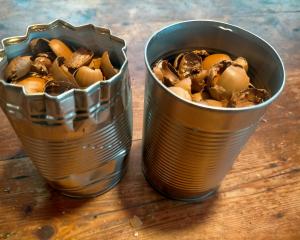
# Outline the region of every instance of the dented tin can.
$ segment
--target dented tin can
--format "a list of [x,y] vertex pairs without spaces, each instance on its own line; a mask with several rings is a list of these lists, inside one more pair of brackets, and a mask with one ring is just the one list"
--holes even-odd
[[[33,25],[28,27],[26,36],[6,38],[2,42],[4,49],[0,50],[0,105],[10,122],[29,156],[38,170],[51,186],[59,190],[66,195],[74,197],[88,197],[98,195],[110,189],[118,183],[126,170],[127,162],[127,156],[131,148],[132,132],[132,113],[131,90],[125,41],[111,34],[108,29],[87,25],[75,27],[61,20],[57,20],[47,25]],[[114,65],[120,69],[118,73],[109,80],[98,82],[85,89],[72,89],[58,96],[51,96],[45,93],[30,95],[26,94],[20,86],[16,86],[6,83],[3,79],[3,70],[9,60],[17,56],[29,53],[29,42],[34,38],[57,38],[71,45],[85,47],[99,54],[106,50],[110,52],[111,59]]]
[[[257,36],[236,26],[214,21],[194,21],[181,22],[165,27],[151,36],[145,48],[146,78],[144,105],[143,154],[143,171],[147,180],[157,191],[170,198],[187,201],[202,201],[215,193],[222,180],[231,168],[235,159],[253,132],[268,107],[279,95],[283,88],[285,80],[284,66],[279,56],[272,46]],[[204,49],[228,53],[233,56],[244,56],[250,64],[250,74],[257,87],[267,89],[271,94],[271,98],[261,104],[249,107],[239,108],[225,108],[206,106],[180,98],[173,93],[157,79],[151,70],[154,62],[163,57],[171,56],[184,50],[191,50],[194,49]]]

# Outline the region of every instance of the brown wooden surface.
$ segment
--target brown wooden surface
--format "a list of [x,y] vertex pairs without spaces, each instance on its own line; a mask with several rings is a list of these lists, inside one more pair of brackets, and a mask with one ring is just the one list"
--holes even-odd
[[[46,23],[57,18],[62,18],[74,24],[92,23],[111,28],[113,32],[127,40],[129,63],[133,90],[134,138],[127,175],[113,190],[97,198],[85,200],[74,200],[61,195],[47,186],[25,154],[21,145],[3,113],[0,114],[0,239],[37,239],[41,240],[56,239],[201,239],[280,239],[295,240],[300,239],[300,75],[300,2],[296,0],[284,1],[260,1],[255,3],[251,1],[172,1],[111,1],[89,0],[81,1],[76,4],[72,1],[29,1],[0,1],[0,38],[24,33],[27,25],[34,23]],[[278,100],[270,107],[262,122],[237,159],[231,171],[222,183],[218,194],[210,200],[203,203],[191,204],[169,200],[161,196],[149,187],[141,172],[141,139],[144,81],[143,49],[146,41],[152,32],[170,23],[181,20],[198,18],[214,19],[236,24],[253,32],[270,42],[278,51],[285,63],[287,80],[285,90]],[[136,215],[142,222],[142,226],[131,226],[130,221]]]

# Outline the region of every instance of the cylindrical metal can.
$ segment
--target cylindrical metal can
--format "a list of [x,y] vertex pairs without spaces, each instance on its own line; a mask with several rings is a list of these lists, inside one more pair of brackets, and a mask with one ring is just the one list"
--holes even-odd
[[[126,45],[124,40],[110,34],[108,29],[87,25],[75,27],[61,20],[57,20],[47,25],[33,25],[28,28],[26,36],[7,38],[2,41],[4,49],[0,51],[0,104],[29,156],[43,177],[54,187],[66,195],[74,197],[88,197],[98,195],[108,190],[117,184],[125,172],[127,164],[127,156],[130,150],[132,137],[132,115],[131,90],[126,53]],[[45,93],[29,95],[25,93],[22,87],[6,83],[3,79],[3,70],[9,60],[19,55],[25,55],[29,53],[29,42],[35,38],[57,38],[73,46],[79,46],[87,48],[99,54],[108,49],[113,65],[119,68],[119,72],[109,80],[98,82],[85,89],[72,89],[58,96],[52,96]]]
[[[257,36],[236,26],[230,25],[222,22],[194,20],[177,23],[166,27],[152,35],[145,48],[145,61],[147,69],[144,103],[143,156],[143,171],[147,180],[157,191],[171,198],[188,201],[200,201],[215,193],[220,183],[232,166],[234,161],[241,149],[255,129],[266,109],[278,96],[283,88],[285,80],[284,66],[281,59],[272,46]],[[261,104],[249,107],[239,108],[226,108],[206,106],[182,99],[173,93],[157,79],[151,70],[153,63],[163,57],[176,54],[182,50],[203,49],[224,52],[236,57],[241,56],[245,57],[250,64],[250,74],[256,86],[267,89],[271,94],[271,98]]]

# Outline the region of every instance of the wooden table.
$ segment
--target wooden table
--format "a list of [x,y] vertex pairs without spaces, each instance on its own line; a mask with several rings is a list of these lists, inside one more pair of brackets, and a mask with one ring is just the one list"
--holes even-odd
[[[85,0],[76,4],[69,0],[64,3],[60,1],[6,1],[0,0],[0,37],[24,34],[27,25],[35,23],[47,23],[57,18],[62,18],[74,24],[92,23],[111,28],[114,33],[127,40],[128,46],[129,67],[131,74],[133,93],[134,133],[128,173],[117,187],[105,194],[94,199],[78,200],[65,197],[48,187],[31,163],[3,113],[0,114],[0,239],[37,239],[41,240],[56,239],[208,239],[280,239],[293,240],[300,239],[300,56],[300,2],[295,0],[285,1],[261,1],[257,4],[250,1],[192,1],[142,1],[106,2],[98,0]],[[285,63],[287,83],[283,94],[268,110],[262,122],[237,159],[232,169],[223,182],[217,195],[207,202],[190,204],[166,199],[155,192],[146,182],[141,172],[141,138],[145,65],[143,61],[143,53],[145,42],[154,31],[170,23],[182,20],[199,18],[220,20],[241,26],[259,35],[271,43],[278,51]],[[143,222],[142,226],[131,225],[130,220],[135,216]]]

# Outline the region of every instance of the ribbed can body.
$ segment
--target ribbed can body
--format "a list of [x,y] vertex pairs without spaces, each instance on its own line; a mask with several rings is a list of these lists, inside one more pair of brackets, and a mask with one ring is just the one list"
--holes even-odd
[[[129,98],[126,106],[123,106],[116,115],[109,117],[105,120],[105,113],[101,111],[94,115],[95,118],[91,117],[76,122],[77,126],[68,126],[64,125],[52,126],[37,126],[27,121],[17,119],[11,116],[9,118],[28,155],[44,178],[55,188],[61,191],[66,195],[77,197],[84,197],[97,195],[111,188],[118,183],[126,170],[127,164],[127,156],[130,150],[132,135],[132,126],[131,99]],[[113,111],[113,106],[108,106],[107,112]],[[116,102],[113,104],[121,104]]]
[[127,156],[130,150],[132,137],[132,113],[131,90],[126,53],[126,46],[123,40],[111,35],[109,30],[87,25],[79,27],[74,27],[62,21],[58,20],[48,25],[37,25],[29,27],[25,38],[7,39],[3,41],[5,49],[1,51],[0,61],[1,77],[3,70],[9,59],[18,55],[25,54],[28,50],[28,44],[32,38],[40,37],[51,38],[55,37],[70,43],[88,48],[98,54],[106,50],[110,52],[113,63],[119,68],[119,72],[112,79],[94,84],[86,89],[71,90],[58,96],[51,96],[46,94],[30,95],[26,94],[21,87],[7,84],[4,80],[0,81],[0,105],[10,121],[15,131],[22,143],[26,152],[38,170],[48,183],[66,195],[74,197],[88,197],[98,195],[108,190],[117,184],[125,172],[127,164]]
[[[146,46],[145,53],[145,60],[147,69],[144,105],[143,160],[143,169],[145,177],[152,186],[161,193],[171,198],[188,201],[200,201],[210,196],[216,191],[222,180],[231,168],[236,158],[256,127],[266,108],[277,96],[282,89],[284,82],[284,71],[282,63],[278,55],[267,43],[248,32],[236,27],[222,23],[210,21],[188,21],[166,27],[152,36]],[[161,57],[182,50],[195,48],[214,49],[229,53],[235,56],[244,56],[250,63],[254,62],[253,67],[255,72],[259,71],[260,63],[255,62],[256,58],[272,62],[270,69],[259,74],[259,85],[269,90],[273,96],[264,104],[246,108],[231,109],[211,107],[189,102],[178,97],[166,88],[154,75],[151,70],[151,65]],[[246,39],[250,42],[245,41],[249,48],[241,52],[241,48],[237,47],[235,52],[230,43],[240,42],[238,38]],[[272,68],[277,69],[270,73]],[[219,40],[212,37],[218,36]],[[231,34],[227,33],[231,29]]]
[[[240,129],[232,124],[232,129],[227,130],[223,129],[218,129],[222,121],[228,121],[229,116],[215,116],[216,113],[205,112],[205,110],[193,111],[193,114],[182,116],[180,114],[187,114],[191,110],[187,104],[180,101],[174,104],[176,100],[174,96],[164,96],[163,89],[149,76],[145,98],[145,108],[143,154],[143,170],[149,182],[160,192],[172,198],[192,201],[200,199],[215,191],[226,174],[231,168],[234,161],[241,149],[255,129],[258,119],[254,122]],[[207,129],[203,129],[201,123],[203,121],[210,123]],[[215,126],[216,130],[213,130],[215,124],[219,124]]]

